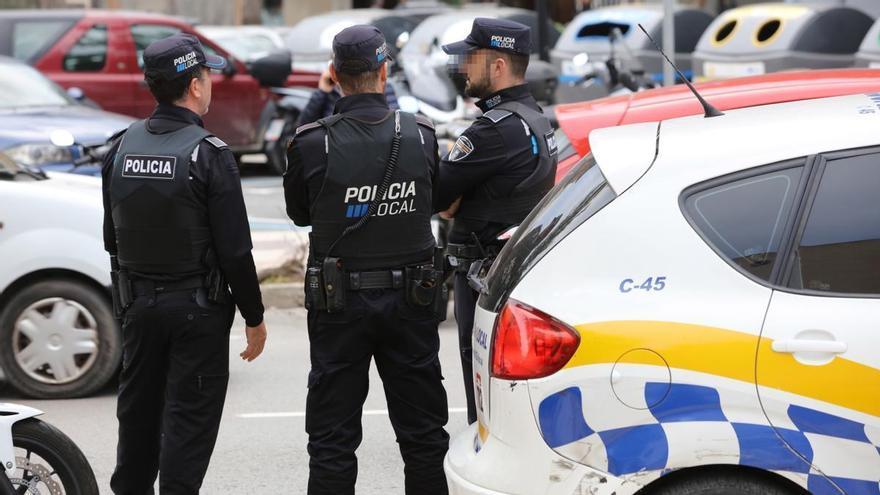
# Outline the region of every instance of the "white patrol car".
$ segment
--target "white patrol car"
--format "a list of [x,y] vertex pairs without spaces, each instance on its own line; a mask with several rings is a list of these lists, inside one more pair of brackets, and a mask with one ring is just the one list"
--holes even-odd
[[452,494],[630,494],[634,493],[687,494],[880,494],[880,95],[857,95],[737,110],[715,118],[693,117],[600,130],[590,136],[592,151],[525,220],[487,275],[474,324],[474,373],[479,421],[452,439],[445,466]]

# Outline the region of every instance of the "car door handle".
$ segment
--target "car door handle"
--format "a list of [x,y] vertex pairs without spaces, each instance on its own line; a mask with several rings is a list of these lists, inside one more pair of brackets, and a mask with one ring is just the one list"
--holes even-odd
[[789,340],[778,340],[773,342],[771,347],[773,351],[781,353],[790,353],[811,352],[818,353],[841,354],[846,352],[848,347],[845,342],[822,340],[793,339]]

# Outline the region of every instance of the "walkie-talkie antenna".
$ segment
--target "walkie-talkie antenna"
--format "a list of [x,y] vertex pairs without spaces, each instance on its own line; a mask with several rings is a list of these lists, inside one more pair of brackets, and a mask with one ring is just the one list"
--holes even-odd
[[708,118],[721,116],[725,114],[718,110],[703,98],[692,84],[682,73],[679,69],[669,58],[657,43],[644,28],[640,22],[638,26],[640,29],[664,58],[673,68],[679,77],[695,96],[701,104],[704,110],[704,117]]

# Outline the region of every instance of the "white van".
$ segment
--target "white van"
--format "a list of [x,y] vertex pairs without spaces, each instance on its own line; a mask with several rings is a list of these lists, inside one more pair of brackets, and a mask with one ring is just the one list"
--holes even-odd
[[518,229],[485,278],[474,327],[474,373],[479,421],[452,439],[445,466],[452,494],[747,494],[879,494],[880,481],[880,95],[856,95],[736,110],[715,118],[692,117],[599,130],[590,135],[591,152],[539,205]]

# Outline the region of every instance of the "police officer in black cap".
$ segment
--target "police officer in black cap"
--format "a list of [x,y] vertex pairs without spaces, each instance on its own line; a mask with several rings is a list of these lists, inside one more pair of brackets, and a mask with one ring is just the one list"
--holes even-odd
[[444,428],[448,418],[447,400],[440,369],[438,323],[445,313],[443,273],[430,224],[437,160],[437,146],[432,124],[422,118],[389,109],[384,94],[388,48],[379,29],[361,24],[345,29],[334,38],[332,76],[345,95],[336,103],[334,115],[299,128],[290,146],[284,184],[288,214],[298,226],[312,225],[306,288],[311,359],[306,410],[306,427],[310,460],[309,494],[353,495],[357,474],[356,450],[362,438],[361,411],[368,392],[368,373],[373,357],[383,381],[389,414],[405,465],[405,493],[425,495],[448,493],[442,464],[450,439]]
[[224,67],[225,59],[206,55],[197,37],[181,33],[152,43],[143,53],[145,79],[158,104],[151,116],[131,125],[122,135],[115,137],[103,164],[104,232],[105,248],[111,255],[114,285],[114,304],[123,322],[123,367],[120,378],[117,412],[119,431],[116,468],[110,483],[114,494],[151,494],[158,471],[162,494],[198,494],[217,436],[228,383],[229,336],[236,304],[246,322],[247,349],[240,356],[250,362],[261,354],[266,337],[260,290],[251,252],[252,246],[236,161],[226,144],[203,128],[201,116],[207,113],[211,97],[211,70]]
[[452,56],[455,67],[466,79],[465,93],[479,100],[476,105],[484,112],[460,137],[440,166],[440,186],[437,203],[442,208],[450,207],[443,216],[454,217],[447,250],[450,264],[455,267],[454,291],[455,315],[459,330],[459,340],[465,384],[469,423],[477,420],[474,396],[472,354],[472,331],[475,307],[478,295],[468,284],[467,274],[475,260],[484,260],[484,268],[500,250],[499,235],[519,224],[553,185],[557,161],[557,151],[552,127],[528,89],[525,79],[530,50],[530,32],[527,26],[509,20],[478,18],[473,21],[471,33],[465,40],[443,46],[444,51]]

